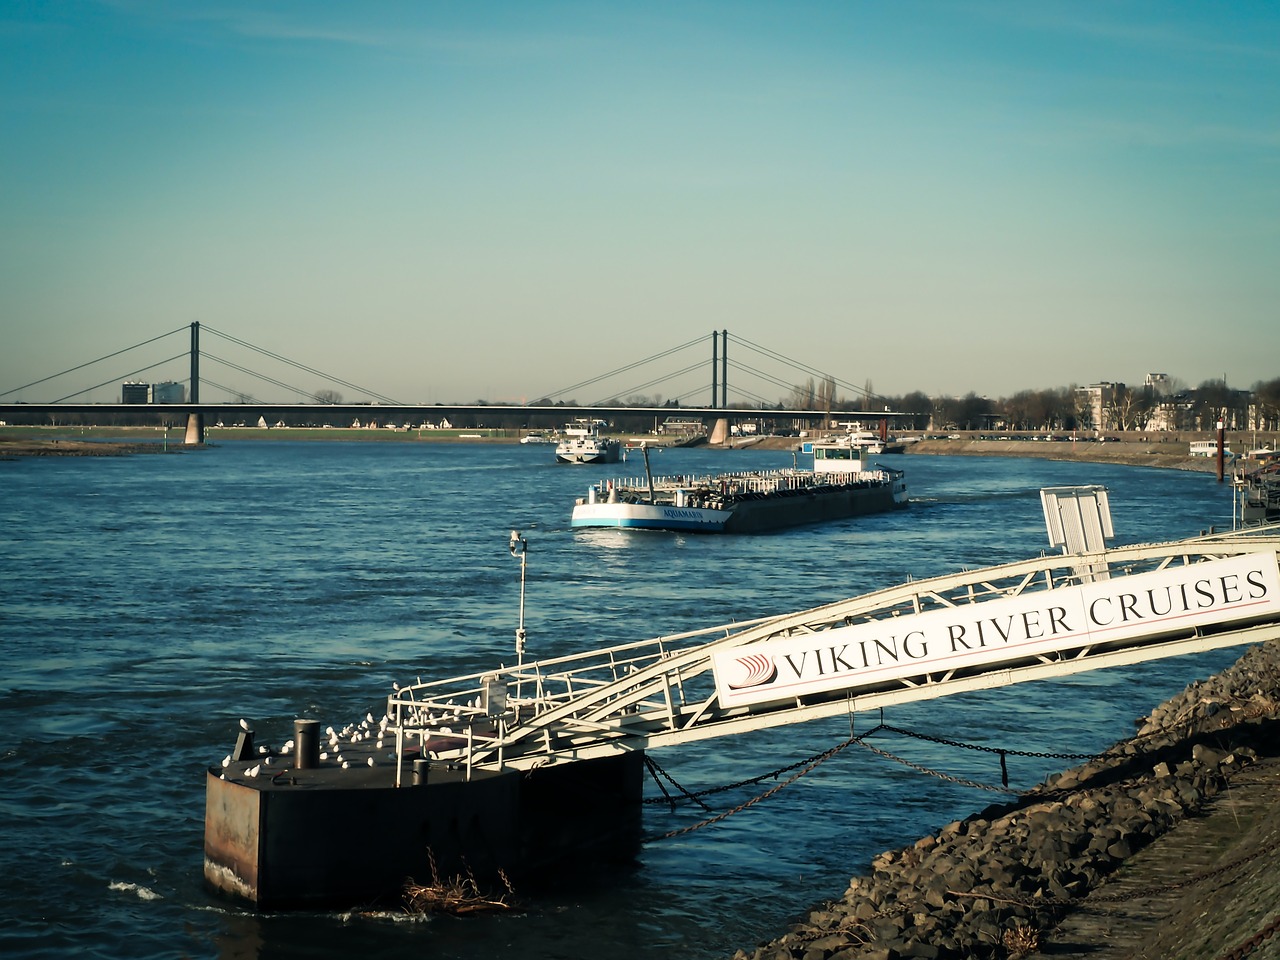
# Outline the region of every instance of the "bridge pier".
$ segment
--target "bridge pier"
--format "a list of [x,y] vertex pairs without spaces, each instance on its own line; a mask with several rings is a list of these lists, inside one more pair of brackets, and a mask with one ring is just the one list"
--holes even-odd
[[203,413],[197,412],[190,412],[188,417],[184,441],[184,445],[202,445],[205,439],[204,432],[204,420]]

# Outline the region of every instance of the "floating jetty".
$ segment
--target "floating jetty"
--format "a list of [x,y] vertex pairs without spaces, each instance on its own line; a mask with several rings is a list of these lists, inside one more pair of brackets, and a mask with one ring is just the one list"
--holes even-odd
[[294,744],[288,752],[248,753],[206,773],[205,879],[213,889],[268,910],[346,906],[397,899],[408,877],[427,884],[434,877],[474,876],[482,882],[495,882],[504,875],[522,886],[554,882],[561,870],[582,871],[630,860],[639,848],[643,753],[633,753],[532,771],[462,766],[420,758],[417,748],[402,751],[409,770],[398,768],[396,751],[376,748],[376,743],[343,744],[340,761],[305,745],[310,721],[298,721]]
[[1111,527],[1105,489],[1090,487],[1041,491],[1051,543],[1063,553],[903,584],[801,612],[727,624],[452,679],[414,683],[391,691],[383,717],[321,732],[319,720],[298,719],[292,741],[277,749],[255,744],[251,723],[238,732],[234,751],[206,772],[205,877],[212,888],[264,909],[363,904],[396,899],[408,878],[422,883],[436,877],[508,878],[525,889],[634,856],[640,845],[646,752],[685,743],[1112,666],[1280,638],[1280,525],[1262,525],[1166,543],[1107,548]]

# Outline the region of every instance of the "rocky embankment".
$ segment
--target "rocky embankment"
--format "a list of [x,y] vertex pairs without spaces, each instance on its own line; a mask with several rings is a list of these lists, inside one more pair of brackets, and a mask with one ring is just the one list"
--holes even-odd
[[993,806],[904,848],[877,855],[867,876],[855,877],[842,898],[814,908],[777,940],[735,955],[736,960],[896,960],[902,958],[1140,957],[1195,960],[1280,957],[1280,770],[1280,642],[1252,648],[1227,671],[1189,687],[1142,719],[1137,733],[1094,760],[1060,774],[1011,803]]

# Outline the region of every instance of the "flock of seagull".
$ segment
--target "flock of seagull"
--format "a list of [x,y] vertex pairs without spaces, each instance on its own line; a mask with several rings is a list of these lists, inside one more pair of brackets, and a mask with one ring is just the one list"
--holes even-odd
[[[391,721],[390,715],[384,713],[380,720],[375,720],[372,713],[367,713],[364,719],[357,724],[349,724],[337,731],[333,726],[326,727],[327,747],[318,754],[321,761],[332,759],[344,769],[351,769],[352,763],[342,753],[345,744],[347,748],[373,740],[374,750],[380,751],[384,749],[386,735]],[[462,719],[464,712],[477,712],[481,710],[481,699],[477,697],[463,707],[455,707],[453,700],[448,701],[452,711],[446,710],[438,716],[433,712],[426,712],[419,706],[406,707],[407,712],[404,721],[407,726],[432,726]],[[241,772],[248,778],[256,778],[279,758],[288,756],[296,750],[295,740],[289,739],[276,751],[265,745],[257,746],[259,762]],[[220,778],[225,780],[235,759],[230,753],[222,759]],[[453,734],[452,726],[438,726],[438,734],[449,736]],[[252,728],[247,720],[242,718],[239,722],[242,731],[252,734]],[[374,756],[369,756],[365,761],[368,767],[377,767]],[[399,684],[392,682],[393,691],[398,694],[401,689]]]
[[[371,713],[367,713],[364,719],[357,724],[348,724],[339,731],[330,725],[325,731],[328,749],[319,753],[320,760],[329,760],[331,754],[342,769],[349,769],[352,763],[341,753],[345,743],[348,747],[373,740],[375,750],[383,750],[385,743],[385,737],[390,720],[386,714],[379,720],[375,720]],[[277,758],[290,755],[296,748],[294,739],[289,739],[276,751],[265,745],[258,746],[257,753],[262,758],[259,762],[243,771],[243,775],[250,778],[258,777],[264,768],[271,766]],[[226,779],[226,775],[234,760],[229,754],[222,759],[220,779]],[[252,733],[252,728],[246,719],[240,719],[241,730]],[[372,755],[365,760],[368,767],[376,767],[376,762]]]

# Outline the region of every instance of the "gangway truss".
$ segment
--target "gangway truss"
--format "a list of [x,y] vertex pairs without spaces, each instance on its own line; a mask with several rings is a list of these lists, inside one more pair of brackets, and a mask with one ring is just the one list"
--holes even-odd
[[[1091,535],[1088,547],[906,583],[796,613],[710,627],[467,676],[400,687],[388,698],[388,731],[395,735],[398,786],[409,762],[422,758],[463,769],[524,769],[662,747],[968,692],[1280,638],[1280,524],[1167,542],[1107,548]],[[1087,512],[1091,529],[1110,534],[1109,523]]]

